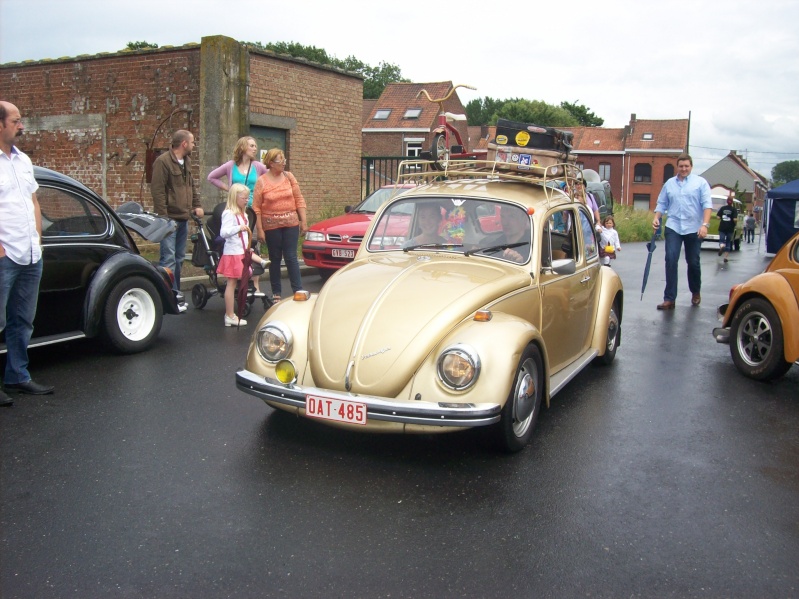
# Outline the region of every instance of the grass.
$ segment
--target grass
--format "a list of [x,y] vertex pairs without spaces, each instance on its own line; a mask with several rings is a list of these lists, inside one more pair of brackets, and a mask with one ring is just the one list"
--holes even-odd
[[651,211],[638,210],[628,206],[621,206],[617,204],[614,208],[615,229],[617,230],[621,243],[632,242],[649,241],[652,236],[652,221],[655,214]]

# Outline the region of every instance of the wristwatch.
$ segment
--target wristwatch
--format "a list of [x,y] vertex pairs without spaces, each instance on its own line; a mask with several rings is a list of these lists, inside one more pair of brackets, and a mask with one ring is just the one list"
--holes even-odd
[[702,227],[703,226],[707,228],[709,225],[709,223],[702,223]]

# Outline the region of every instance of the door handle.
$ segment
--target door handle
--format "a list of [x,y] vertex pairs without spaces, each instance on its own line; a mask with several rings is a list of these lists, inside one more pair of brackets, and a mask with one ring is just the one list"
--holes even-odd
[[591,277],[586,275],[583,279],[581,279],[580,283],[582,284],[587,282],[590,281]]

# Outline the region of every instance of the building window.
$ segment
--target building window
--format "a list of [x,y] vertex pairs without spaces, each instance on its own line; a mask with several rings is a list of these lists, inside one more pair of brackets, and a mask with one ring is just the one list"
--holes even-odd
[[672,164],[668,164],[664,166],[663,176],[663,180],[664,184],[668,179],[674,177],[674,167]]
[[644,133],[642,136],[642,140],[650,141],[654,139],[653,133]]
[[582,162],[576,162],[576,167],[582,170],[586,169],[585,168],[584,163]]
[[405,112],[402,119],[418,119],[422,111],[421,109],[417,108],[408,108]]
[[642,210],[647,211],[651,210],[650,201],[650,194],[633,194],[633,208],[637,210]]
[[388,109],[380,109],[378,110],[377,110],[373,118],[373,120],[387,120],[392,110]]
[[611,165],[608,163],[599,163],[599,176],[602,181],[609,181],[611,174]]
[[410,158],[419,158],[422,150],[422,140],[416,141],[418,140],[409,141],[411,140],[406,140],[405,155]]
[[651,165],[646,163],[640,163],[635,165],[634,170],[634,182],[643,183],[651,183],[651,179],[652,171]]

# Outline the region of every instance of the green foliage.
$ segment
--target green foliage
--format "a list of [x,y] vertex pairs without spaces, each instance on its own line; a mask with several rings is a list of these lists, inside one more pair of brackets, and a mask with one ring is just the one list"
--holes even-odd
[[407,82],[408,80],[402,77],[400,66],[385,62],[380,62],[377,67],[366,64],[353,56],[349,56],[343,60],[327,54],[326,50],[312,46],[307,46],[294,42],[271,42],[264,45],[259,42],[244,42],[248,45],[260,50],[265,50],[282,54],[287,54],[296,58],[302,58],[319,64],[331,66],[361,75],[364,79],[363,94],[364,99],[378,99],[388,83],[397,82]]
[[492,124],[496,123],[497,118],[501,118],[528,123],[533,123],[544,126],[559,127],[579,126],[577,119],[568,111],[560,107],[551,105],[542,101],[518,99],[504,104],[492,119]]
[[158,44],[145,41],[137,41],[133,42],[128,42],[125,48],[129,50],[152,49],[156,49],[159,47]]
[[576,99],[575,102],[571,103],[564,101],[560,102],[560,107],[571,113],[577,120],[580,125],[585,126],[601,126],[604,124],[604,120],[589,110],[589,108],[582,104],[578,104]]
[[638,210],[630,206],[624,206],[616,204],[614,210],[615,229],[617,230],[621,243],[631,242],[650,241],[653,232],[652,227],[652,222],[654,215],[652,211]]
[[487,125],[491,123],[492,119],[503,105],[510,100],[501,100],[488,97],[471,100],[466,106],[466,113],[469,125]]
[[794,180],[799,179],[799,160],[791,160],[778,163],[772,169],[771,174],[773,187],[777,187]]

